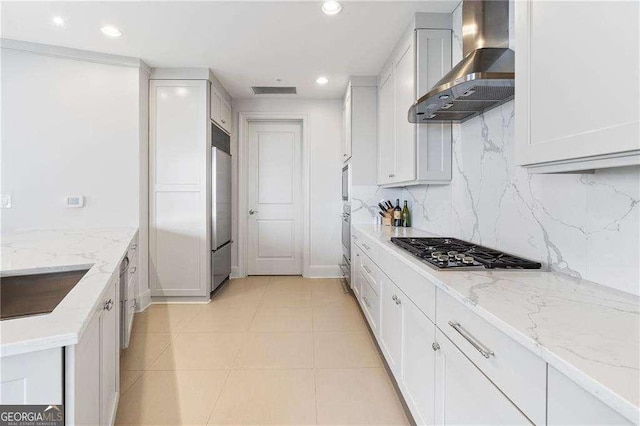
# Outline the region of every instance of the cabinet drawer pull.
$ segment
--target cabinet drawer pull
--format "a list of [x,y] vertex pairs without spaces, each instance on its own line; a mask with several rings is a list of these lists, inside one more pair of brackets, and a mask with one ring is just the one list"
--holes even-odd
[[395,294],[392,296],[392,300],[395,301],[397,300],[397,296]]
[[370,250],[370,247],[366,244],[363,243],[362,245],[364,249],[365,248],[366,250]]
[[391,178],[395,177],[395,174],[389,174],[389,176],[387,177]]
[[473,336],[466,330],[465,330],[459,322],[452,321],[448,321],[448,324],[453,328],[487,359],[494,355],[494,352],[489,349],[481,343]]
[[221,120],[223,124],[226,123],[225,119],[221,119]]
[[363,268],[367,273],[371,274],[371,270],[365,265],[363,265]]
[[400,298],[396,298],[395,301],[396,305],[400,305],[401,304],[401,300]]
[[109,311],[111,311],[113,307],[113,300],[111,299],[109,299],[104,305],[103,309]]
[[362,297],[363,301],[368,308],[371,308],[371,306],[368,301],[366,297],[367,296],[364,296]]
[[137,269],[137,267],[132,267],[130,271],[131,276],[132,275],[135,274],[135,273]]

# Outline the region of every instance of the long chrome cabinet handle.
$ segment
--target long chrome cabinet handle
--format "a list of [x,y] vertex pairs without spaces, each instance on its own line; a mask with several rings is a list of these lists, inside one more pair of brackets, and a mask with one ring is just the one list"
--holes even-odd
[[452,321],[448,321],[448,324],[453,328],[487,359],[494,355],[494,352],[489,349],[481,343],[473,336],[466,330],[465,330],[459,322]]

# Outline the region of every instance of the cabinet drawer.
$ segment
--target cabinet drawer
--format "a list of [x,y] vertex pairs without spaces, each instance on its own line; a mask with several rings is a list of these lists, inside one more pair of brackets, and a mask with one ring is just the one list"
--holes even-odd
[[363,273],[369,280],[371,284],[373,291],[378,295],[380,295],[380,284],[383,277],[383,273],[381,269],[367,256],[363,255],[360,260]]
[[437,298],[438,313],[437,318],[437,326],[477,367],[510,398],[528,418],[536,424],[545,424],[546,414],[546,363],[540,358],[488,323],[462,304],[438,289]]
[[384,255],[380,254],[378,258],[377,264],[381,269],[418,307],[432,322],[436,322],[436,288],[435,284],[392,255]]
[[362,282],[361,293],[362,291],[361,303],[363,310],[373,332],[377,337],[378,333],[378,324],[380,316],[379,313],[379,297],[373,289],[372,283],[368,279],[365,274],[361,274]]
[[377,254],[377,244],[368,237],[362,234],[358,234],[354,239],[357,246],[363,250],[361,251],[375,261]]

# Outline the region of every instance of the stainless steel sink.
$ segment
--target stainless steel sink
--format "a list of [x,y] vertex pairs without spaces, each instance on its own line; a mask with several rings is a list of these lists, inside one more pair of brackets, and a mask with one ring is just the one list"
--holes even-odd
[[89,269],[81,269],[83,270],[3,277],[0,278],[0,320],[10,319],[20,317],[48,313],[52,312],[55,308],[81,279]]

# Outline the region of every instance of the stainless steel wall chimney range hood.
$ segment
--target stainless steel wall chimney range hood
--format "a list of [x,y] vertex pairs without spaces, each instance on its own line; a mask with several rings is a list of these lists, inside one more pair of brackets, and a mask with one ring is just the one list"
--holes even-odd
[[464,0],[462,5],[463,19],[463,51],[464,59],[448,73],[426,94],[419,99],[409,110],[408,118],[411,123],[452,122],[463,122],[483,112],[496,107],[514,98],[514,81],[515,75],[514,52],[509,49],[509,0]]

